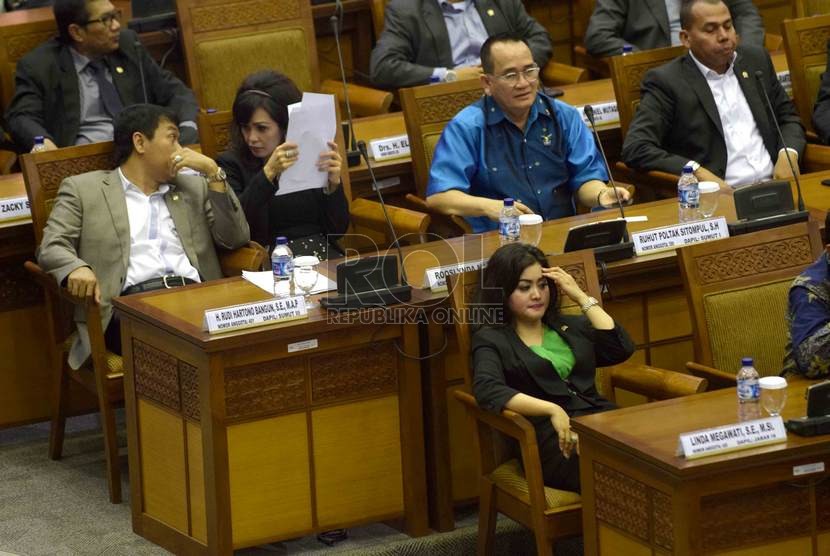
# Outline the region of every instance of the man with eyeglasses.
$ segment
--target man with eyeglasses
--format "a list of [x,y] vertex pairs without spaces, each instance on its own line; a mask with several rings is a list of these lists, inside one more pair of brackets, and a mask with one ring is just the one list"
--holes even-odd
[[196,121],[198,106],[194,93],[171,73],[160,68],[139,42],[135,33],[121,28],[121,12],[108,0],[55,0],[53,7],[59,35],[27,53],[16,65],[15,94],[6,113],[8,128],[15,142],[23,152],[31,150],[36,136],[43,136],[46,149],[112,140],[113,134],[113,120],[125,106],[140,103],[156,104],[172,110],[179,119],[182,145],[198,142]]
[[[606,185],[608,176],[592,135],[575,108],[549,97],[538,90],[539,69],[527,44],[518,36],[500,35],[487,40],[480,51],[484,74],[481,78],[485,96],[459,112],[446,126],[435,149],[427,190],[427,204],[441,213],[464,216],[476,233],[496,229],[504,198],[512,197],[521,213],[539,213],[546,221],[575,214],[575,199],[587,207],[610,206],[615,202],[614,189]],[[631,195],[623,188],[616,188],[620,198],[627,201]]]

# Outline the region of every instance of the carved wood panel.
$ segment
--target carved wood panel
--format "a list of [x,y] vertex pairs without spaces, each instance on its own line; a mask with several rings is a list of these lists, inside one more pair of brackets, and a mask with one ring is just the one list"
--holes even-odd
[[581,264],[563,265],[563,270],[570,274],[583,291],[588,291],[588,284],[584,266]]
[[30,33],[13,36],[6,39],[6,44],[8,55],[8,60],[14,65],[26,54],[37,46],[43,43],[55,35],[57,29],[49,29],[51,30]]
[[247,1],[200,6],[191,8],[191,13],[194,33],[199,33],[223,29],[228,29],[296,19],[301,16],[299,0],[252,0]]
[[200,421],[200,406],[199,375],[198,368],[181,361],[179,361],[179,377],[181,393],[181,400],[182,412],[186,418],[196,421]]
[[305,358],[298,357],[289,359],[275,360],[229,369],[225,371],[225,398],[227,419],[232,420],[267,415],[304,408],[306,403],[306,371]]
[[43,291],[23,267],[25,260],[33,258],[32,256],[19,256],[3,260],[0,264],[0,312],[16,310],[43,304]]
[[424,98],[417,100],[418,111],[422,125],[445,122],[450,120],[462,109],[481,98],[483,91],[479,88],[470,90],[443,95]]
[[326,354],[310,358],[312,382],[312,403],[325,403],[343,399],[351,399],[356,397],[373,396],[397,391],[398,355],[393,342],[386,342],[339,353],[335,356]]
[[780,484],[764,486],[758,490],[741,492],[731,492],[705,497],[701,500],[701,530],[703,537],[703,545],[706,552],[723,550],[811,534],[811,514],[809,489]]
[[180,394],[178,370],[178,360],[173,356],[139,340],[133,339],[133,352],[136,394],[140,396],[159,403],[177,412],[181,412]]
[[92,156],[47,162],[38,165],[38,173],[41,183],[41,187],[46,198],[54,197],[61,183],[65,178],[92,171],[113,169],[115,165],[111,152]]
[[644,541],[649,542],[649,489],[646,485],[600,463],[594,463],[594,482],[597,519],[603,521]]
[[825,477],[823,481],[816,485],[815,489],[815,493],[817,521],[817,529],[826,531],[830,529],[830,478]]
[[711,254],[698,257],[695,263],[701,284],[710,284],[789,268],[805,266],[813,262],[809,239],[806,235],[800,237],[784,239],[738,249]]
[[657,546],[664,548],[669,551],[673,551],[673,525],[671,499],[669,495],[659,491],[653,491],[652,519],[654,542]]
[[798,34],[799,44],[801,48],[803,57],[814,55],[823,55],[826,51],[827,43],[830,38],[830,28],[826,27],[804,30]]

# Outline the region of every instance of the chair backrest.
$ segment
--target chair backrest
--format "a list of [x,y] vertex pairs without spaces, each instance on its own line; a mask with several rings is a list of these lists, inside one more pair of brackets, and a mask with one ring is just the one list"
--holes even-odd
[[682,46],[677,46],[637,52],[624,56],[617,56],[610,58],[611,74],[620,120],[621,133],[624,139],[640,101],[642,79],[646,72],[655,67],[665,64],[683,54],[687,50]]
[[390,0],[371,0],[371,8],[373,28],[376,41],[380,36],[380,35],[383,30],[385,21],[385,9]]
[[189,81],[202,107],[226,110],[231,108],[236,90],[245,77],[258,70],[275,69],[289,76],[301,91],[317,91],[320,82],[314,25],[309,0],[245,0],[229,3],[224,0],[177,0],[177,12]]
[[214,159],[221,153],[227,150],[230,143],[231,127],[233,118],[231,110],[214,110],[209,112],[202,109],[198,115],[198,122],[201,152],[207,156]]
[[794,278],[817,259],[824,249],[816,222],[797,224],[711,242],[688,246],[677,251],[693,325],[694,345],[696,362],[728,372],[737,371],[741,357],[753,357],[760,375],[774,375],[781,371],[787,337],[786,313],[789,288]]
[[792,0],[795,16],[800,18],[809,16],[820,15],[830,13],[830,0]]
[[416,192],[419,197],[425,198],[430,165],[435,147],[445,126],[459,111],[479,99],[484,94],[479,80],[464,80],[450,83],[443,83],[400,89],[400,95],[410,146]]
[[813,130],[812,115],[821,80],[821,76],[827,65],[827,44],[830,39],[830,14],[789,20],[785,20],[782,24],[788,66],[792,85],[793,99],[802,121],[808,130]]
[[36,153],[29,153],[21,156],[21,167],[31,206],[31,212],[36,242],[39,246],[42,239],[43,231],[54,204],[57,193],[61,183],[65,178],[91,171],[115,168],[112,141],[70,147]]

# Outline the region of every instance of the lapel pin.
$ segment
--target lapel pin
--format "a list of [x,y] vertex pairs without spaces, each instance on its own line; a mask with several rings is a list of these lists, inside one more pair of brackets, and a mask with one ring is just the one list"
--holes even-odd
[[746,79],[749,77],[747,72],[745,71],[742,72],[742,76],[745,80]]
[[495,16],[494,15],[494,10],[492,9],[488,9],[487,11],[487,15],[491,17]]
[[123,67],[117,65],[115,69],[118,74],[120,74],[124,73],[124,71]]
[[568,326],[566,325],[562,325],[561,327],[561,331],[564,332],[568,330]]
[[178,194],[173,194],[172,196],[172,200],[175,201],[177,201],[179,198]]

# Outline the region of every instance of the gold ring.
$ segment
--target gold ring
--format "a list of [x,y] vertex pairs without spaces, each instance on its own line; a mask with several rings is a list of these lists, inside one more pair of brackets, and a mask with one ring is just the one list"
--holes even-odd
[[178,163],[182,161],[183,159],[184,158],[180,155],[176,155],[174,158],[174,162]]

